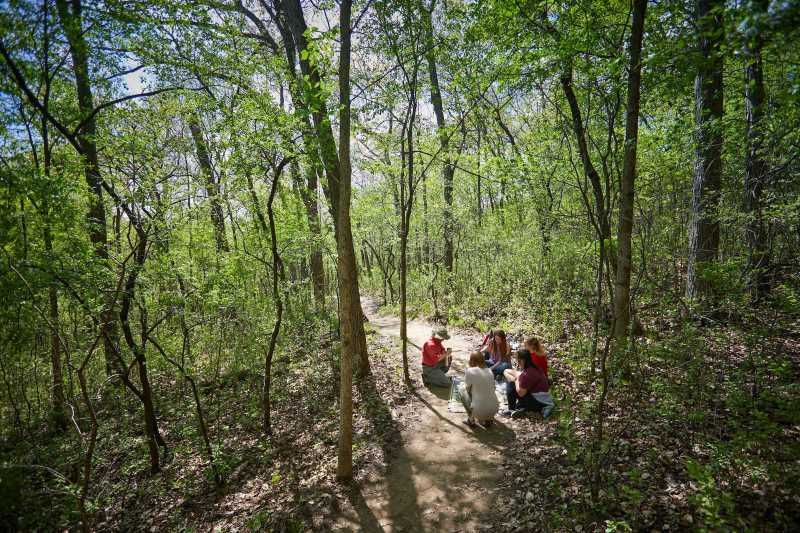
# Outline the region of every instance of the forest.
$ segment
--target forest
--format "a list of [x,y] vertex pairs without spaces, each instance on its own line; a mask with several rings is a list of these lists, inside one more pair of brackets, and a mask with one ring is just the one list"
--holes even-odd
[[[787,0],[0,0],[0,500],[0,531],[792,531],[800,525],[800,1]],[[499,329],[509,362],[491,385],[500,413],[481,422],[470,376],[496,369]],[[449,347],[444,388],[428,382],[430,346]],[[549,400],[541,415],[513,405],[544,391]],[[541,367],[532,357],[541,352],[544,382],[534,392],[520,376]]]

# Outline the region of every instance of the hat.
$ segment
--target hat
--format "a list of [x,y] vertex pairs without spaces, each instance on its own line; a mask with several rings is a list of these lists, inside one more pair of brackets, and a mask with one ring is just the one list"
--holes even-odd
[[441,327],[443,328],[437,328],[432,330],[432,336],[436,337],[440,339],[445,340],[449,339],[450,337],[446,329],[447,328]]

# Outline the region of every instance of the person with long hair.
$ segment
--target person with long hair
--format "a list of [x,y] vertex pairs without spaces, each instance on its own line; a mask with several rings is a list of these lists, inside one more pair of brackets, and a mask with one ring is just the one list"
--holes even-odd
[[545,377],[548,377],[548,359],[542,342],[538,339],[533,337],[528,337],[524,343],[525,347],[531,354],[532,362],[544,373]]
[[470,353],[469,366],[465,371],[465,377],[463,382],[459,384],[458,391],[469,417],[463,422],[471,427],[475,427],[478,423],[491,424],[500,407],[495,393],[494,378],[492,373],[485,365],[484,355],[477,351]]
[[506,379],[506,395],[508,403],[508,408],[503,414],[512,418],[516,418],[530,411],[541,412],[543,417],[547,418],[554,407],[554,403],[549,391],[549,383],[543,372],[532,362],[531,353],[527,350],[521,350],[516,353],[519,371],[508,369],[503,373]]
[[502,330],[492,330],[489,335],[485,338],[481,351],[483,353],[485,364],[492,372],[496,379],[502,376],[504,371],[511,368],[511,349],[507,341],[506,333]]

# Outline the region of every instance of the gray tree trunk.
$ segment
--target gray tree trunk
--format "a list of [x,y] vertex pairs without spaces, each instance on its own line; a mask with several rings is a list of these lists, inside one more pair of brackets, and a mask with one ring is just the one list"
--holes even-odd
[[697,0],[696,20],[701,58],[698,63],[695,84],[695,104],[696,140],[691,219],[689,229],[689,246],[687,276],[687,297],[691,299],[706,299],[712,297],[711,288],[703,273],[704,266],[716,260],[719,246],[719,226],[717,211],[719,206],[722,165],[721,153],[722,149],[723,85],[722,81],[723,67],[722,45],[724,41],[723,18],[724,2],[720,0]]

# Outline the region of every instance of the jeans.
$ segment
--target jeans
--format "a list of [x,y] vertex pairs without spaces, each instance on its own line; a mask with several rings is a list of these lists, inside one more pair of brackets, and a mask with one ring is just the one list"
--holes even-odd
[[511,368],[510,364],[506,362],[500,362],[496,367],[492,369],[492,373],[493,372],[495,377],[502,376],[504,371]]
[[528,392],[525,396],[521,397],[518,395],[515,382],[507,382],[506,387],[506,394],[509,410],[522,409],[539,412],[546,406],[534,398],[532,393]]

